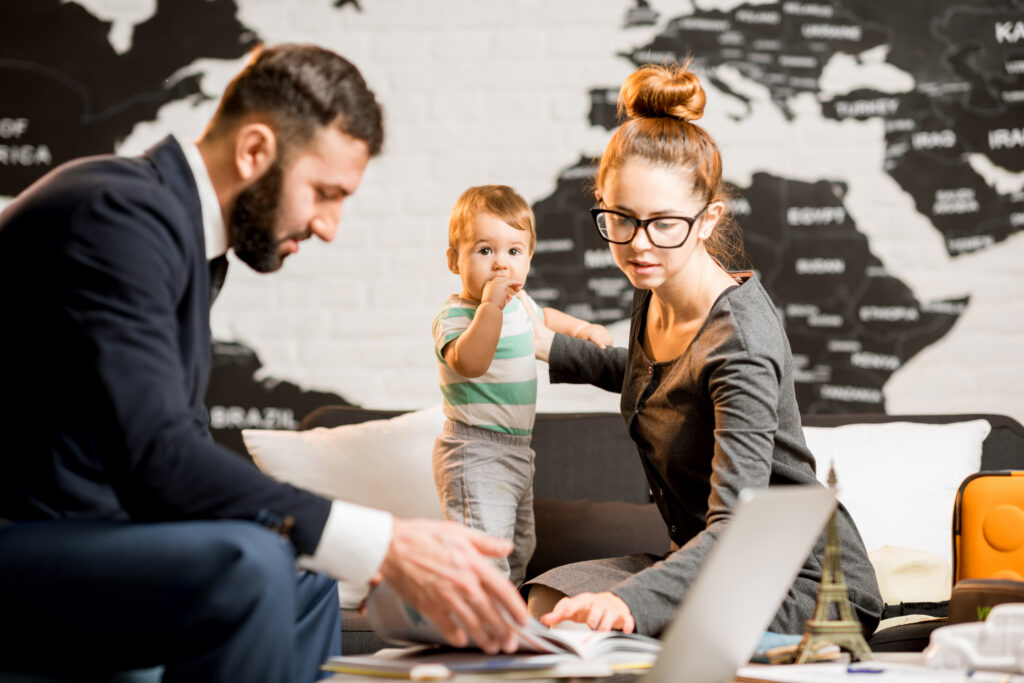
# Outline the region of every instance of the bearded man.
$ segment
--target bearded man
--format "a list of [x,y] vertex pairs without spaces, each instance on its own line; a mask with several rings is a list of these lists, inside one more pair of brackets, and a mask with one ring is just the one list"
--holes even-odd
[[509,553],[511,545],[448,523],[394,519],[387,513],[328,499],[269,479],[244,459],[212,442],[203,400],[210,368],[209,308],[223,278],[229,249],[254,270],[271,273],[309,237],[332,241],[346,200],[357,190],[368,161],[380,151],[383,139],[381,108],[356,68],[340,56],[315,46],[285,45],[259,50],[228,87],[210,124],[196,145],[169,136],[140,157],[95,157],[64,164],[23,192],[0,216],[0,310],[5,321],[0,350],[6,365],[0,421],[5,434],[0,491],[0,670],[61,673],[80,680],[123,670],[162,666],[164,680],[309,681],[317,677],[319,664],[340,650],[340,617],[334,578],[365,582],[386,579],[458,646],[472,639],[489,651],[516,648],[511,621],[526,621],[525,604],[486,558]]

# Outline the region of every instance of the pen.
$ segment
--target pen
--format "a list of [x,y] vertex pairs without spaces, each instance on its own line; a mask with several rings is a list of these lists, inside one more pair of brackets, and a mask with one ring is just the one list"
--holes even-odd
[[973,670],[969,670],[967,674],[969,678],[973,678],[975,680],[984,680],[989,681],[992,683],[1009,683],[1012,681],[1012,677],[1008,674],[1004,674],[991,672],[986,672]]
[[875,667],[870,667],[848,666],[846,670],[847,673],[856,674],[880,674],[884,672],[884,669]]

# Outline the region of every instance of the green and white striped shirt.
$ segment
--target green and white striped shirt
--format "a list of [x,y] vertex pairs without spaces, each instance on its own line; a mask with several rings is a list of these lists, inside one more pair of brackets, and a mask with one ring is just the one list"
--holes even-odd
[[[444,348],[467,330],[480,304],[451,295],[433,322],[433,333],[445,414],[449,419],[471,426],[513,435],[530,435],[536,412],[537,376],[532,325],[521,300],[516,296],[504,307],[501,334],[494,358],[485,374],[475,378],[464,378],[447,365],[443,353]],[[533,300],[528,299],[541,316],[541,310]]]

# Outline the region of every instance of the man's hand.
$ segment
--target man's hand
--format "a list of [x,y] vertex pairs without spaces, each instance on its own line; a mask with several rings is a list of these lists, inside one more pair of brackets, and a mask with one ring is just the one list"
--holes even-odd
[[516,634],[507,618],[524,625],[528,619],[526,605],[513,586],[487,558],[505,556],[513,549],[510,542],[490,537],[455,523],[429,520],[404,520],[395,518],[391,543],[378,573],[407,601],[424,616],[434,623],[451,644],[460,647],[472,642],[488,653],[500,651],[513,652],[519,643]]
[[578,339],[590,341],[603,349],[613,344],[612,334],[603,325],[592,323],[586,323],[573,335]]
[[518,295],[532,323],[534,338],[535,357],[546,362],[549,360],[550,352],[555,333],[548,327],[543,319],[534,308],[524,291]]
[[488,302],[496,305],[499,309],[503,309],[506,304],[522,289],[522,283],[513,282],[508,277],[498,275],[487,281],[485,284],[481,294],[481,303]]
[[561,599],[550,613],[541,617],[541,622],[550,627],[567,620],[585,623],[592,629],[599,631],[620,630],[625,633],[632,633],[635,628],[635,621],[627,605],[617,596],[609,591],[600,593],[582,593],[574,597],[568,597]]

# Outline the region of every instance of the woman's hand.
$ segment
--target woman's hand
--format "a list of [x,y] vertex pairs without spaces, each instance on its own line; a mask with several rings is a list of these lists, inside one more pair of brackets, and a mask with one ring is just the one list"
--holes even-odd
[[566,597],[559,601],[551,612],[541,617],[540,621],[549,627],[567,620],[584,623],[593,630],[601,631],[620,630],[625,633],[632,633],[635,628],[635,622],[627,605],[622,599],[610,592],[582,593],[574,597]]
[[608,347],[614,342],[611,334],[605,326],[593,323],[586,323],[577,330],[574,336],[578,339],[590,341],[603,349]]
[[517,294],[520,298],[523,305],[532,323],[534,339],[535,357],[541,360],[547,362],[550,356],[550,351],[553,341],[555,333],[545,324],[544,320],[534,308],[529,299],[525,297],[525,290],[520,290]]

